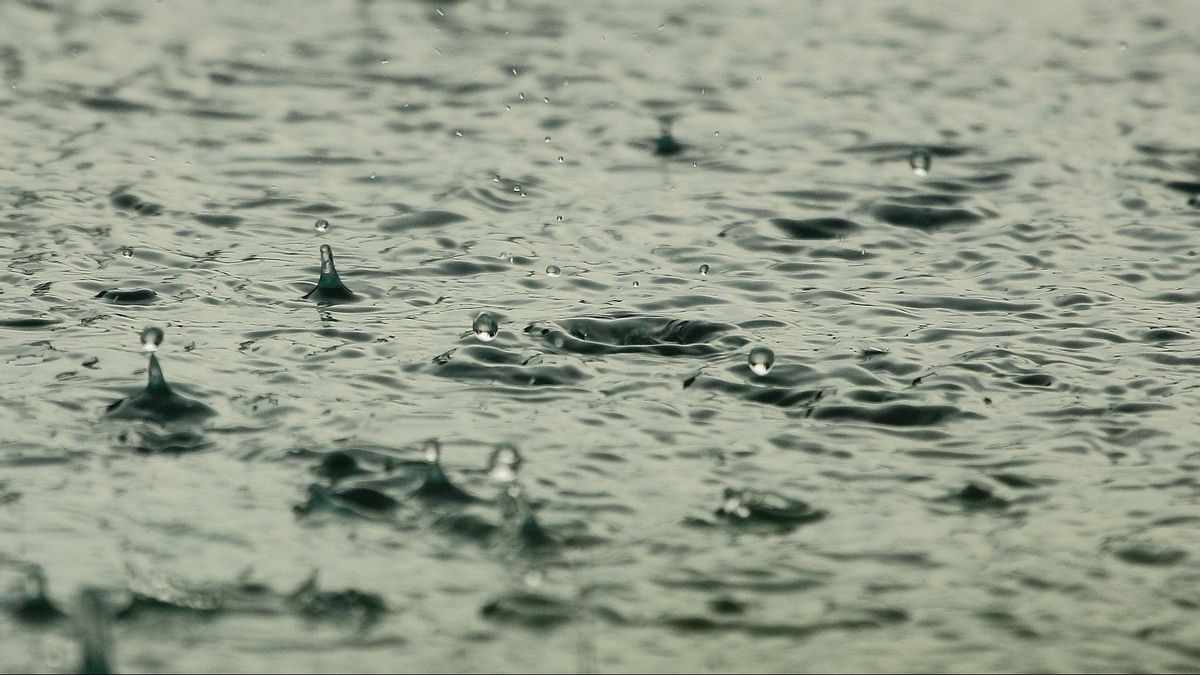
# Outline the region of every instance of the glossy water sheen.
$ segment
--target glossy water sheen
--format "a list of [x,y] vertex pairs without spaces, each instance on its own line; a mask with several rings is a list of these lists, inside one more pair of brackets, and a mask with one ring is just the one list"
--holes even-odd
[[[126,671],[911,670],[1200,670],[1200,449],[1196,280],[1200,182],[1199,14],[1189,2],[912,3],[380,2],[12,2],[0,3],[0,138],[5,149],[0,192],[0,427],[0,671],[78,670],[81,660]],[[137,332],[151,324],[168,336],[156,354],[170,388],[149,388]],[[321,244],[331,245],[348,295],[313,299]],[[504,443],[520,449],[520,477],[491,478],[487,458]],[[754,346],[771,347],[775,366],[760,378],[746,364]],[[484,344],[470,330],[482,311],[497,320],[497,339]],[[913,175],[912,149],[929,151],[929,175]],[[424,461],[428,438],[441,439],[439,462]]]

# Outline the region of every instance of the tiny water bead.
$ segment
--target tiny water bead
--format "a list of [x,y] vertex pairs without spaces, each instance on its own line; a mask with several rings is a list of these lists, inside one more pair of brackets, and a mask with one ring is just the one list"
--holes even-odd
[[327,220],[323,219],[316,220],[314,225],[315,229],[318,233],[324,233],[328,231],[330,224]]
[[160,328],[152,326],[147,326],[140,332],[140,341],[144,352],[152,353],[157,351],[164,338],[164,333]]
[[521,455],[515,447],[510,445],[503,445],[495,449],[489,458],[487,469],[492,479],[502,483],[513,483],[516,479],[522,463]]
[[546,269],[546,274],[551,277],[557,277],[561,275],[561,270],[558,266],[554,265],[549,265]]
[[918,176],[926,176],[929,172],[931,168],[932,158],[931,154],[926,148],[915,148],[910,154],[909,160],[913,173]]
[[748,359],[748,364],[752,372],[758,376],[764,376],[770,371],[774,364],[775,356],[771,350],[765,347],[757,347],[751,350]]
[[478,315],[473,322],[472,329],[478,339],[483,342],[490,342],[495,339],[498,333],[498,322],[491,314],[484,312]]
[[710,270],[710,266],[707,264],[702,264],[699,269],[699,274],[702,276],[707,276]]
[[121,255],[126,258],[132,258],[134,254],[134,250],[126,245],[125,247],[121,247],[120,252]]
[[435,439],[431,439],[425,443],[423,450],[423,454],[426,462],[432,464],[440,462],[440,455],[441,453],[440,442]]

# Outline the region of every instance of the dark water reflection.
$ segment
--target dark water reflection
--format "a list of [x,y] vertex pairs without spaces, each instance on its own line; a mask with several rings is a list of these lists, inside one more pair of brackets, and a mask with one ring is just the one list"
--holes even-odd
[[[85,660],[129,671],[388,670],[1195,670],[1200,668],[1200,499],[1196,368],[1200,95],[1196,82],[1200,17],[1188,3],[942,3],[468,2],[180,3],[20,0],[0,5],[0,128],[6,150],[0,199],[0,350],[6,395],[0,396],[0,671],[73,671]],[[147,376],[136,334],[149,323],[166,330],[159,358],[176,404],[137,398]],[[494,448],[509,442],[524,455],[519,483],[497,482],[484,467]],[[757,345],[774,351],[774,368],[759,377],[746,361]],[[321,283],[320,246],[336,251],[338,284]],[[483,312],[496,321],[493,341],[471,326]],[[429,438],[441,441],[437,478],[425,455]]]

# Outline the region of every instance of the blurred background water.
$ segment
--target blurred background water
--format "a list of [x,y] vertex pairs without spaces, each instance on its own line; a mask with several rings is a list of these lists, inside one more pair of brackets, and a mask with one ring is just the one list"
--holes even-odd
[[[111,669],[130,671],[744,671],[909,670],[1194,671],[1200,668],[1200,514],[1196,254],[1200,209],[1200,16],[1189,2],[535,2],[159,2],[9,0],[0,5],[0,363],[0,671]],[[154,395],[138,333],[147,325],[165,331],[157,357],[175,398]],[[310,297],[327,243],[351,297]]]

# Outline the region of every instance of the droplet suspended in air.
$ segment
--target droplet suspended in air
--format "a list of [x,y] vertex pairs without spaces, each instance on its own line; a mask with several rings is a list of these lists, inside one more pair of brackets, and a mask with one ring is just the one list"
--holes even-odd
[[484,342],[490,342],[495,339],[498,333],[498,323],[492,315],[486,312],[478,314],[473,323],[472,329],[478,339]]
[[931,168],[932,158],[931,154],[926,148],[917,148],[912,151],[909,158],[911,167],[914,174],[918,176],[926,176],[929,172]]
[[774,364],[775,356],[771,350],[765,347],[757,347],[751,350],[748,359],[748,364],[752,372],[758,376],[764,376],[770,371]]
[[564,156],[560,156],[562,155],[558,156],[558,162],[560,163],[564,163]]
[[164,333],[160,328],[152,326],[147,326],[140,332],[140,341],[144,352],[152,353],[157,351],[164,338]]
[[558,215],[556,218],[556,220],[560,222],[564,220],[564,218],[562,215]]
[[132,258],[134,254],[133,248],[127,247],[121,247],[120,252],[123,257],[128,258]]
[[430,464],[434,464],[440,462],[440,455],[441,451],[439,441],[435,439],[430,439],[424,444],[423,453],[425,461]]
[[551,138],[550,136],[546,136],[544,139],[545,144],[546,143],[550,143],[551,142]]
[[515,481],[522,463],[521,455],[515,447],[510,445],[503,445],[495,449],[488,460],[487,470],[492,479],[502,483],[511,483]]
[[315,221],[314,229],[319,233],[324,233],[328,231],[330,225],[328,221],[324,219],[319,219]]
[[549,265],[546,269],[546,274],[551,277],[559,277],[561,273],[561,269],[555,265]]
[[699,274],[702,276],[707,276],[710,270],[710,266],[707,264],[702,264],[699,269]]

